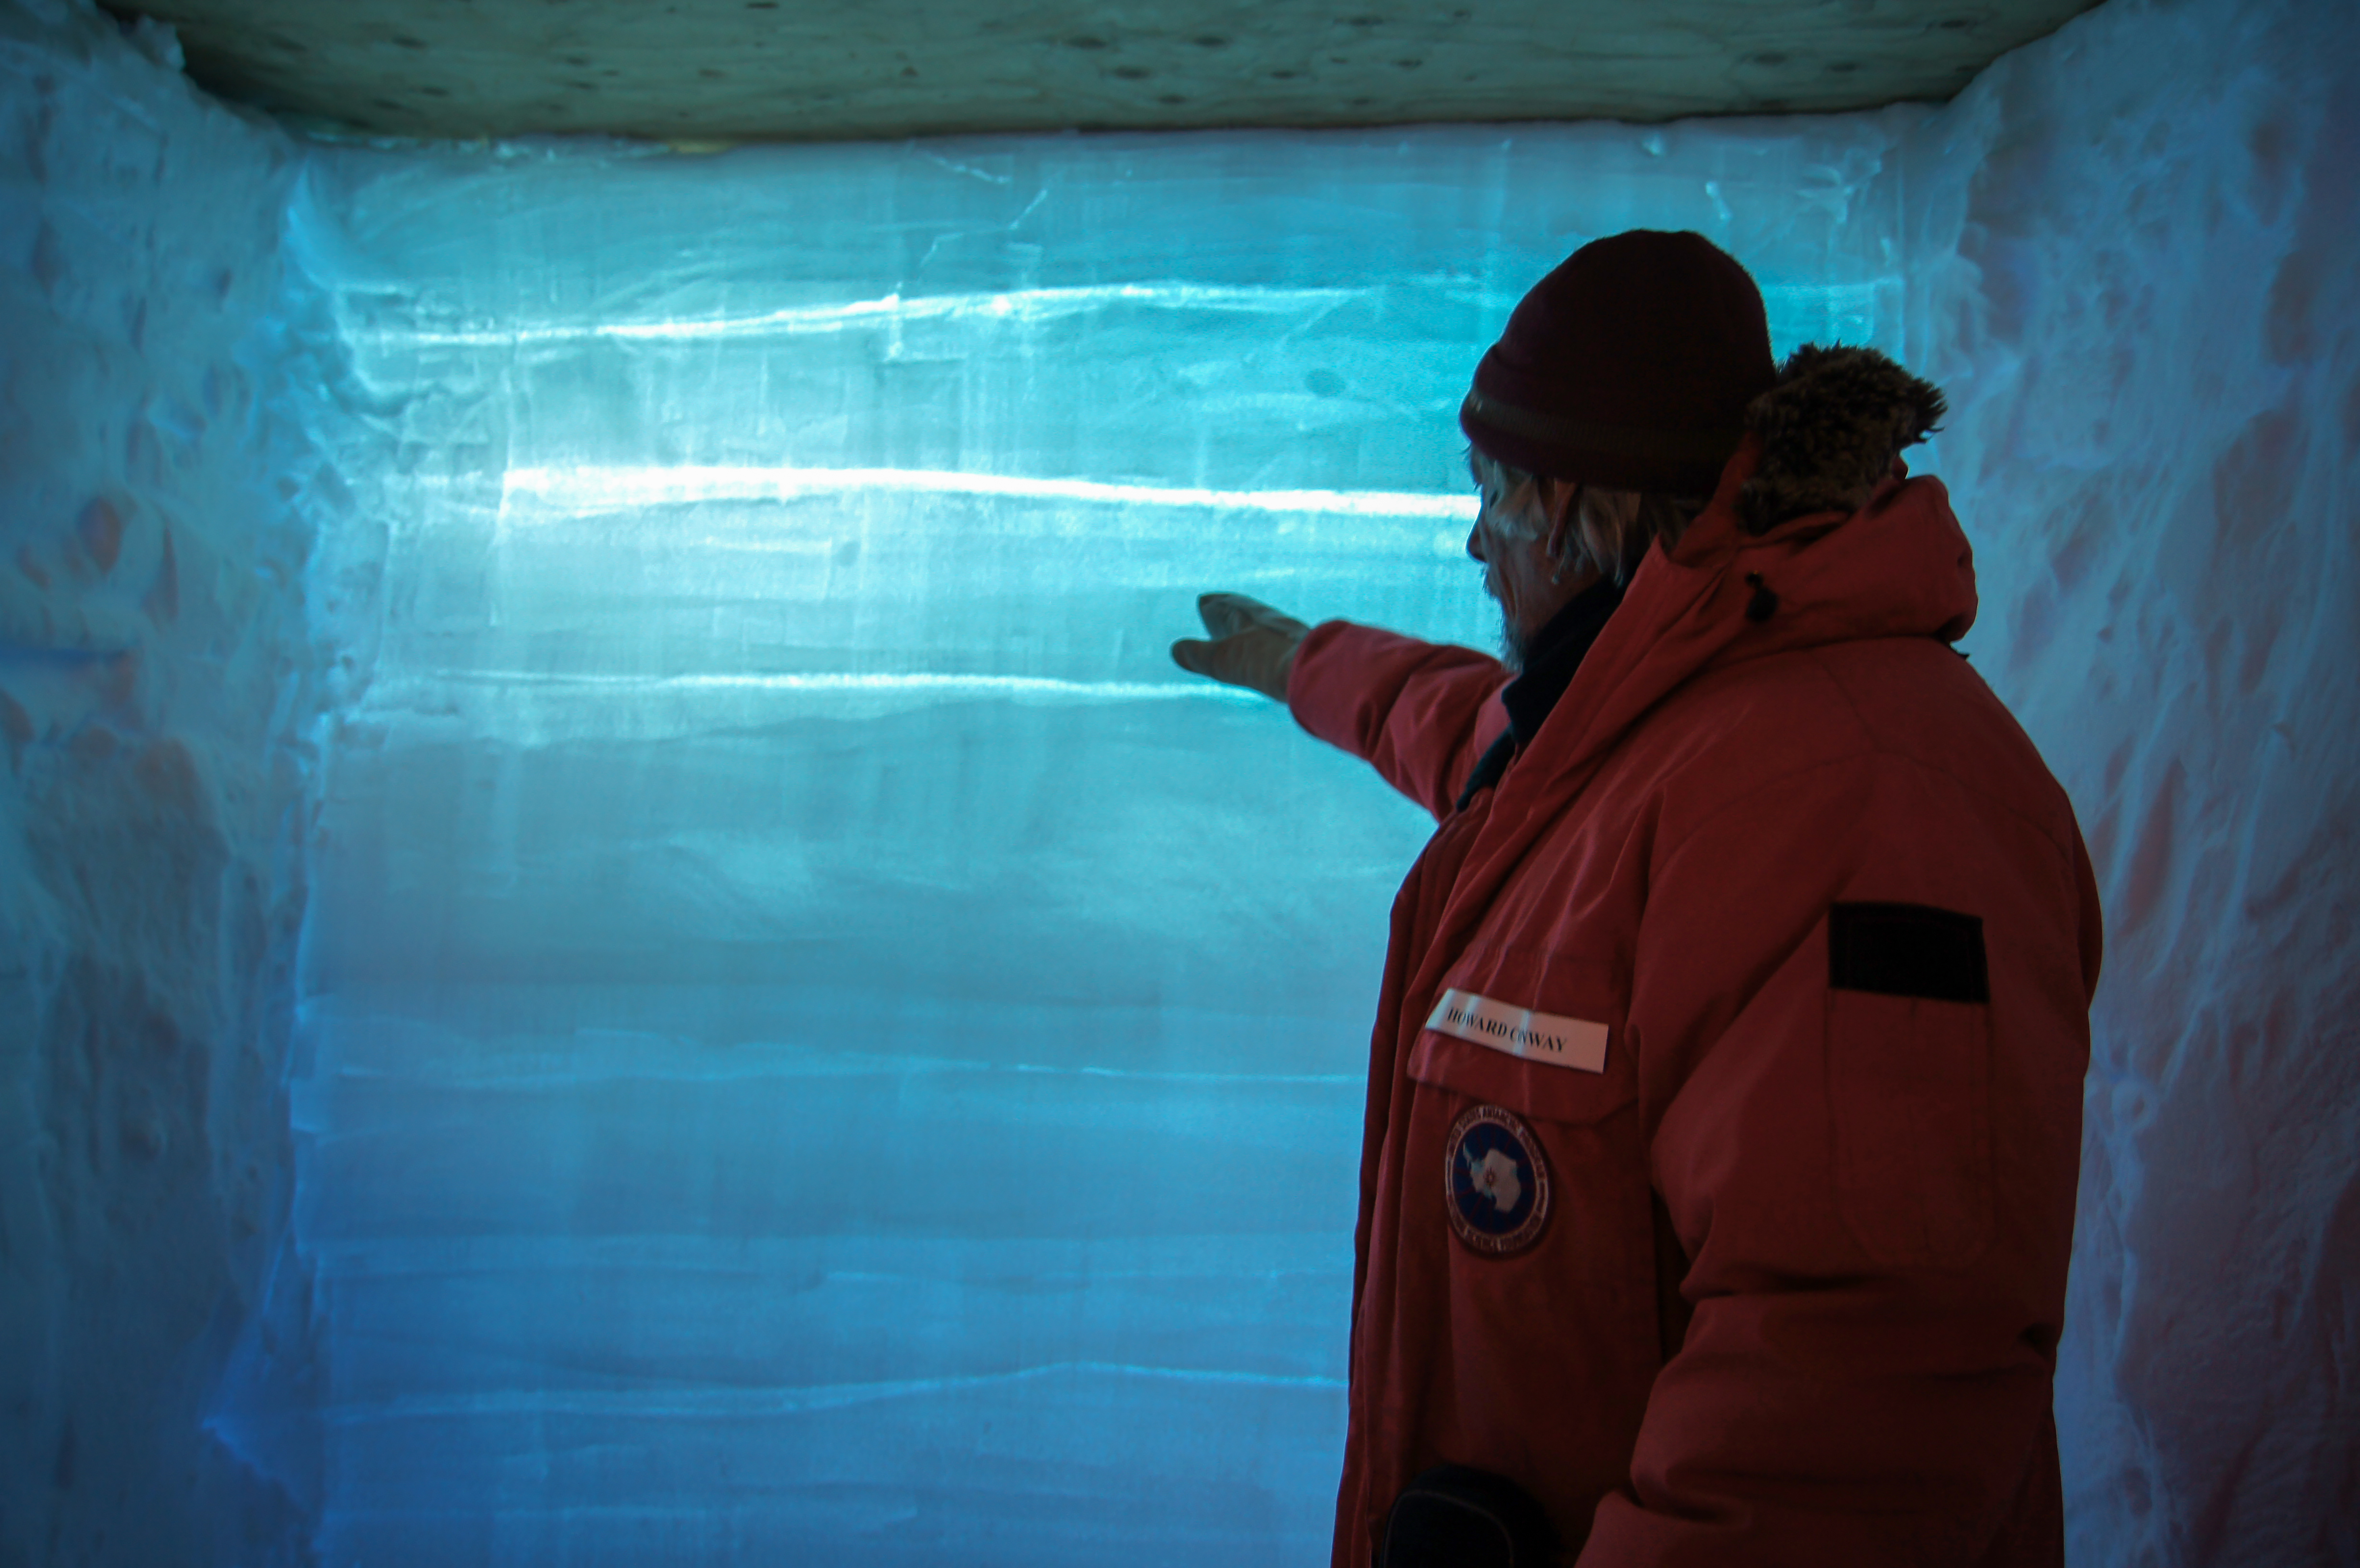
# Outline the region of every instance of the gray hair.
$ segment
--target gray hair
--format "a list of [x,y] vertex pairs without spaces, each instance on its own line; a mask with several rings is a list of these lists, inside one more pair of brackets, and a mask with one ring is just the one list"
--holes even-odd
[[[1568,570],[1593,571],[1620,583],[1627,583],[1651,544],[1660,539],[1667,550],[1673,548],[1708,502],[1703,498],[1578,485],[1572,486],[1575,513],[1559,564]],[[1470,448],[1470,472],[1491,502],[1503,533],[1527,539],[1545,538],[1552,520],[1548,485],[1567,485],[1573,482],[1543,479]]]

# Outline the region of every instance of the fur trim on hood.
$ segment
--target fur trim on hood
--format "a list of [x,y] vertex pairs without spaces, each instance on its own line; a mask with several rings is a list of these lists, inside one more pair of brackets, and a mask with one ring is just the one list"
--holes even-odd
[[1797,350],[1779,369],[1777,385],[1747,406],[1744,425],[1762,441],[1761,463],[1736,496],[1737,516],[1748,531],[1757,536],[1793,517],[1815,512],[1858,510],[1901,452],[1937,429],[1947,407],[1940,390],[1871,348],[1805,346]]

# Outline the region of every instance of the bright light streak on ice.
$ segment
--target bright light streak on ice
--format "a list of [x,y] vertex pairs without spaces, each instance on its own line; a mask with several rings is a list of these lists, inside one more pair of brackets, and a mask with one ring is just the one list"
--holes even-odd
[[1201,683],[1098,682],[1031,677],[904,672],[735,673],[668,676],[548,675],[537,672],[499,670],[438,670],[428,683],[388,680],[377,683],[387,692],[448,691],[456,686],[606,692],[640,697],[714,691],[882,694],[917,693],[948,697],[996,697],[1054,702],[1074,701],[1232,700],[1251,703],[1268,701],[1249,691]]
[[1316,490],[1225,490],[886,468],[826,469],[743,465],[625,466],[512,469],[505,475],[503,503],[523,495],[562,507],[783,498],[801,495],[880,491],[961,495],[1128,506],[1362,517],[1422,517],[1471,523],[1476,510],[1475,497],[1414,493]]
[[584,323],[489,329],[405,329],[395,334],[407,343],[429,345],[487,346],[606,339],[670,341],[829,332],[874,325],[970,318],[984,321],[1037,322],[1118,305],[1266,315],[1289,315],[1331,309],[1355,296],[1357,290],[1234,288],[1163,282],[902,299],[897,294],[841,304],[784,309],[758,314],[698,321]]
[[649,743],[778,722],[796,711],[822,711],[836,718],[928,709],[965,702],[1002,702],[1037,709],[1153,702],[1267,706],[1268,699],[1250,691],[1188,677],[1175,668],[1166,681],[1083,681],[1002,674],[913,671],[825,671],[632,676],[562,674],[510,670],[434,670],[382,676],[368,689],[366,708],[375,718],[458,726],[473,735],[528,746],[590,736]]

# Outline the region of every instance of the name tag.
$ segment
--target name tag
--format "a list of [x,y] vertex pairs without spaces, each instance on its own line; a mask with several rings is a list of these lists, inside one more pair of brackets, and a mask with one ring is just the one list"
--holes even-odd
[[1609,1032],[1606,1025],[1568,1017],[1537,1012],[1455,989],[1445,990],[1425,1027],[1524,1060],[1593,1073],[1604,1071]]

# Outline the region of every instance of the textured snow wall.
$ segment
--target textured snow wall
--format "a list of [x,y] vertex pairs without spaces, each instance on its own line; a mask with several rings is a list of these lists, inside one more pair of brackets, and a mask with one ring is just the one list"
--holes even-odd
[[292,1171],[285,1083],[301,875],[311,652],[302,593],[322,475],[285,404],[291,385],[319,386],[273,313],[293,144],[206,101],[185,85],[169,33],[122,30],[84,6],[0,8],[0,1554],[5,1563],[257,1563],[295,1559],[310,1529],[301,1506],[202,1430],[223,1369],[257,1318],[289,1214]]
[[1912,145],[1909,344],[1917,367],[1947,386],[1955,411],[1933,452],[1976,545],[1983,616],[1968,644],[2073,795],[2103,886],[2110,950],[2097,1008],[2076,1256],[2059,1386],[2072,1561],[2095,1564],[2347,1564],[2360,1561],[2360,972],[2354,931],[2360,866],[2360,8],[2340,1],[2115,3],[1994,66]]
[[1306,740],[1274,705],[1182,675],[1164,652],[1210,586],[1482,643],[1496,634],[1463,547],[1472,506],[1454,413],[1473,359],[1572,236],[1654,223],[1714,233],[1762,272],[1781,337],[1898,340],[1897,191],[1870,195],[1913,111],[1841,122],[1306,136],[1095,137],[671,156],[608,147],[319,158],[296,211],[302,264],[333,294],[392,474],[382,642],[333,752],[306,953],[300,1226],[333,1364],[322,1551],[335,1563],[1306,1563],[1325,1553],[1340,1448],[1351,1233],[1366,1043],[1392,892],[1431,826],[1362,767]]

